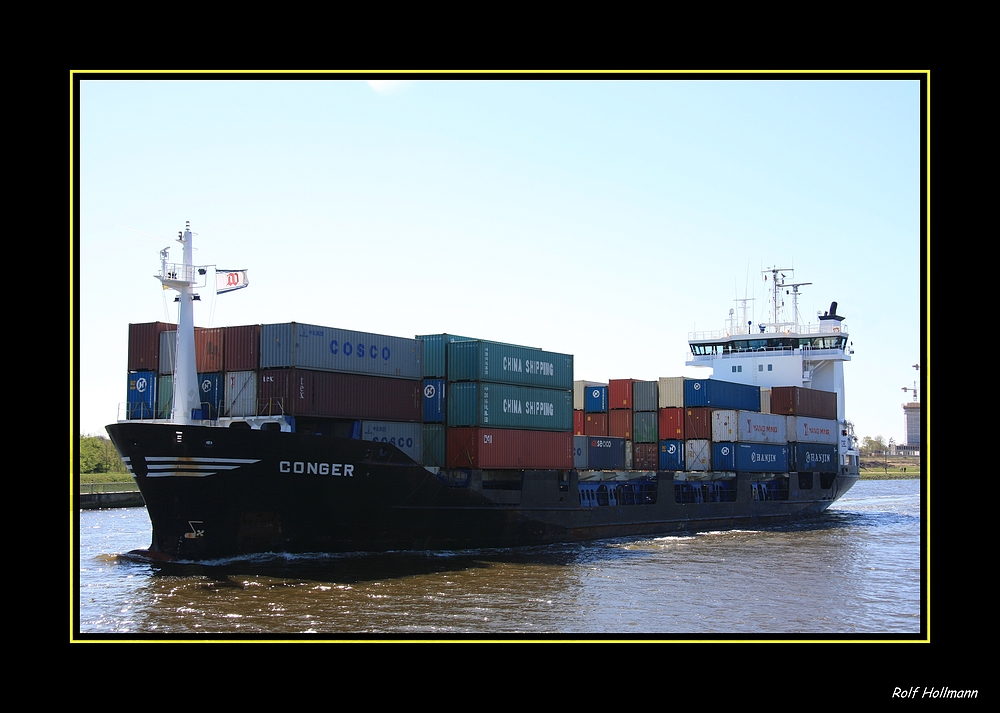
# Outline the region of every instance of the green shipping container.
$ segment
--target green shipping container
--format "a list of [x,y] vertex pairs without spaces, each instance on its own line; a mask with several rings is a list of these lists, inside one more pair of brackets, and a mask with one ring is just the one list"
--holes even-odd
[[479,340],[450,342],[447,346],[447,380],[452,381],[475,381],[530,386],[571,391],[573,387],[573,355],[554,353],[532,348]]
[[448,427],[485,427],[572,432],[573,418],[573,406],[572,392],[510,385],[473,382],[449,383],[447,401]]
[[445,467],[446,453],[446,432],[443,424],[423,424],[423,438],[422,445],[423,453],[422,464],[426,466]]
[[449,343],[457,341],[476,341],[472,338],[448,334],[436,334],[434,335],[418,335],[414,338],[423,342],[423,377],[428,378],[445,378],[447,374],[446,369],[446,348]]

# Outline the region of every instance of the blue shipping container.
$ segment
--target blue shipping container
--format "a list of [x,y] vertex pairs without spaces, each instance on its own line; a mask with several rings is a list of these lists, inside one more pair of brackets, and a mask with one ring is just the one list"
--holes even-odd
[[[787,445],[781,445],[761,443],[742,443],[717,443],[713,445],[713,459],[716,455],[715,448],[727,446],[735,450],[734,470],[743,472],[768,473],[783,473],[788,472],[789,460],[789,449]],[[713,461],[714,470],[729,470],[728,466],[721,466]]]
[[127,409],[126,419],[150,419],[154,417],[155,407],[155,388],[157,375],[155,371],[140,371],[128,373]]
[[624,470],[626,465],[626,458],[625,439],[614,437],[588,437],[588,468],[594,470]]
[[788,470],[801,472],[834,473],[838,472],[838,452],[836,444],[804,443],[789,444],[791,452],[792,461]]
[[719,471],[736,471],[736,442],[712,442],[712,460],[713,468]]
[[590,413],[603,413],[608,411],[608,390],[607,386],[590,386],[585,391],[584,411]]
[[445,395],[445,383],[444,379],[425,379],[423,389],[423,421],[426,423],[444,423],[446,414]]
[[659,441],[659,470],[680,471],[684,471],[684,442],[681,440],[668,439]]
[[714,379],[692,379],[684,381],[684,407],[710,407],[720,409],[730,409],[760,412],[760,388],[752,385],[721,381]]
[[219,417],[224,391],[223,373],[199,373],[198,377],[201,418],[206,419],[215,419]]

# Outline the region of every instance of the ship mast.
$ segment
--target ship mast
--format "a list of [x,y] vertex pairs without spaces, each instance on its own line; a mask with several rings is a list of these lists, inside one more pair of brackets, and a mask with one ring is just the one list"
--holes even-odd
[[[177,241],[183,245],[183,262],[179,264],[169,262],[169,247],[161,251],[161,272],[157,277],[166,289],[173,289],[179,293],[176,299],[179,303],[178,326],[176,333],[176,343],[173,385],[173,404],[171,421],[176,424],[193,424],[192,410],[200,408],[200,394],[197,378],[194,337],[193,303],[201,298],[193,292],[197,277],[193,261],[192,233],[190,229],[190,222],[186,220],[186,229],[179,233]],[[197,274],[205,274],[205,270],[200,270]]]
[[[788,268],[770,268],[764,272],[766,282],[766,273],[771,272],[773,315],[773,320],[771,326],[774,332],[781,332],[783,327],[790,327],[793,333],[799,333],[800,321],[798,306],[799,287],[813,284],[809,282],[801,283],[785,283],[785,273],[793,274],[794,269]],[[792,297],[792,322],[779,322],[784,302],[780,301],[779,294],[782,288],[790,288]]]

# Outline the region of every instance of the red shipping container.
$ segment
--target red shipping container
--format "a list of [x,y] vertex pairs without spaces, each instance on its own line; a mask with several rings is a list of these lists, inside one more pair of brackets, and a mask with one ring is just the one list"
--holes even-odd
[[608,436],[608,413],[585,413],[585,420],[584,435],[591,436]]
[[608,385],[608,405],[609,409],[632,409],[633,383],[635,379],[611,379]]
[[659,448],[658,444],[650,443],[637,443],[633,445],[633,469],[638,470],[659,470]]
[[176,329],[176,325],[161,322],[129,324],[128,353],[128,371],[149,370],[159,372],[160,333],[172,329]]
[[633,413],[631,409],[618,409],[609,412],[609,420],[608,437],[619,437],[627,439],[631,439],[633,426]]
[[448,428],[447,433],[448,468],[504,469],[510,468],[571,469],[573,465],[573,434],[566,432],[535,431],[489,428]]
[[771,414],[805,416],[833,420],[837,419],[837,393],[799,387],[771,387]]
[[677,407],[659,409],[658,418],[658,435],[661,440],[673,439],[680,440],[684,440],[684,417],[685,409]]
[[684,422],[683,426],[685,439],[711,439],[712,433],[712,409],[709,407],[694,407],[684,409]]
[[585,435],[585,416],[583,410],[574,410],[574,425],[573,429],[574,435]]
[[223,361],[224,365],[224,371],[254,371],[258,369],[260,364],[260,325],[244,325],[225,328],[224,342],[225,348]]

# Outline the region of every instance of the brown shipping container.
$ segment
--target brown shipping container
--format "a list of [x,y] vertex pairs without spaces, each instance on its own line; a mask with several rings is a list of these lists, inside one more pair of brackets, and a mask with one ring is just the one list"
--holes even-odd
[[585,415],[583,410],[574,410],[574,424],[573,429],[574,435],[585,435]]
[[[196,367],[198,373],[216,373],[222,371],[223,357],[223,345],[225,328],[207,328],[195,327],[195,345]],[[159,373],[164,374],[172,374],[174,367],[173,361],[176,348],[176,327],[170,324],[171,328],[160,335],[160,366]],[[252,369],[243,369],[247,371]]]
[[710,407],[692,407],[684,409],[684,439],[689,440],[693,439],[706,440],[711,439],[712,431],[712,418],[711,414],[712,410]]
[[258,415],[271,415],[286,414],[294,416],[301,415],[314,415],[313,398],[313,379],[315,372],[293,369],[271,369],[261,371],[259,375],[258,388],[258,402],[257,411]]
[[638,470],[659,470],[659,448],[658,444],[652,443],[637,443],[633,445],[633,469]]
[[223,361],[225,328],[195,328],[195,342],[197,369],[199,373],[215,373],[223,370]]
[[146,370],[159,371],[160,333],[177,327],[173,324],[160,322],[129,324],[128,351],[128,371],[137,371]]
[[804,416],[835,420],[837,419],[837,393],[799,387],[771,387],[770,408],[772,414]]
[[633,422],[633,413],[631,409],[618,409],[609,412],[609,418],[608,437],[619,437],[631,440],[632,436]]
[[671,439],[682,440],[685,438],[684,433],[684,421],[685,409],[674,407],[659,409],[658,420],[658,431],[659,439],[664,440]]
[[608,413],[585,413],[585,422],[584,435],[591,436],[608,436]]
[[245,325],[225,328],[224,372],[258,370],[260,362],[260,325]]
[[632,409],[633,383],[635,379],[611,379],[608,385],[608,405],[609,409]]
[[489,428],[448,428],[447,433],[448,468],[500,469],[516,468],[571,469],[573,465],[573,435],[568,432],[535,431]]
[[414,422],[422,421],[423,394],[422,382],[358,374],[313,371],[300,369],[269,369],[261,371],[258,413],[280,413],[282,407],[289,415]]

